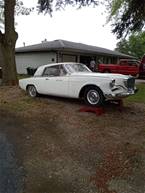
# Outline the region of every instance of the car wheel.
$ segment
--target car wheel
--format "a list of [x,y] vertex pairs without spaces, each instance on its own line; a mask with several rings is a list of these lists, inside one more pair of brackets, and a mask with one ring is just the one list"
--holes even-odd
[[104,96],[102,92],[99,88],[95,87],[89,87],[85,90],[84,97],[86,104],[88,104],[92,106],[99,106],[103,105],[104,100]]
[[34,85],[29,85],[27,89],[27,91],[29,95],[29,96],[33,97],[33,98],[37,96],[37,91]]

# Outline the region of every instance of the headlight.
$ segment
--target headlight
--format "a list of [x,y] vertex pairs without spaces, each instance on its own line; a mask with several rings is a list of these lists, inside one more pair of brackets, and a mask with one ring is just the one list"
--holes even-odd
[[115,85],[115,79],[113,79],[110,83],[110,87],[113,88]]

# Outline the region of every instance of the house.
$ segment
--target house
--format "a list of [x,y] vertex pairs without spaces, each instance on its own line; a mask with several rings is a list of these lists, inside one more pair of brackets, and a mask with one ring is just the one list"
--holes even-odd
[[56,40],[52,41],[43,41],[42,43],[34,45],[26,46],[18,48],[16,48],[16,60],[17,72],[20,74],[25,74],[27,73],[27,69],[28,67],[35,68],[45,64],[63,62],[78,62],[83,63],[87,65],[89,65],[92,58],[94,58],[96,62],[100,60],[104,63],[117,63],[117,61],[121,58],[131,58],[131,56],[123,54],[119,52],[99,47],[88,45],[85,44],[72,42],[64,40]]

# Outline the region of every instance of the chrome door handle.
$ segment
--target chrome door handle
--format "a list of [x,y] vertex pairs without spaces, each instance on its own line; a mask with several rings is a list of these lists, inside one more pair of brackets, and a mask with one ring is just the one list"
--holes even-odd
[[49,80],[49,78],[44,79],[47,80]]
[[58,79],[55,81],[62,81],[64,80]]

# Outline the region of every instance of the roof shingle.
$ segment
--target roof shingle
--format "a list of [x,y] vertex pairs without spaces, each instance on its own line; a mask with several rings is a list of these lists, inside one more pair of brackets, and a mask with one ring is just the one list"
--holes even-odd
[[119,52],[117,51],[113,51],[108,49],[85,44],[72,42],[64,40],[62,40],[58,39],[60,40],[49,41],[38,44],[28,46],[17,48],[16,49],[16,53],[31,52],[47,51],[51,51],[62,50],[67,51],[67,50],[75,52],[86,53],[103,54],[108,55],[131,58],[133,57]]

